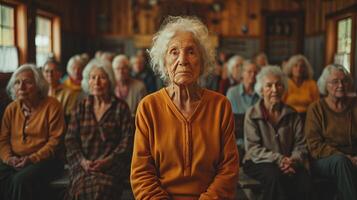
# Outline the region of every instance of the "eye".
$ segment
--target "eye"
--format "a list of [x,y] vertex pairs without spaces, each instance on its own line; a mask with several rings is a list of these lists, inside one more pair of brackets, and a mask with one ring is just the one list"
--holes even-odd
[[177,56],[179,54],[179,50],[176,48],[172,48],[169,53],[170,55]]

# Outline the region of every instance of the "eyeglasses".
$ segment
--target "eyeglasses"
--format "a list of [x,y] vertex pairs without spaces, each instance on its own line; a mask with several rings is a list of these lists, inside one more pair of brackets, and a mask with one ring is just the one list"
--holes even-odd
[[329,84],[333,86],[338,86],[340,84],[344,85],[348,85],[350,82],[351,81],[347,78],[343,79],[334,79],[330,81],[326,82]]

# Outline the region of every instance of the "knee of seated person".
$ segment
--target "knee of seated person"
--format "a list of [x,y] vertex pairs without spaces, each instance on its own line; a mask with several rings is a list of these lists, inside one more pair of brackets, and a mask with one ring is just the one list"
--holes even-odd
[[16,173],[12,178],[12,184],[19,185],[30,185],[33,183],[31,183],[33,178],[27,174],[21,173]]
[[275,165],[270,166],[272,167],[268,167],[264,169],[265,173],[266,179],[270,181],[279,180],[281,178],[282,174],[282,173],[279,167]]
[[345,166],[343,165],[348,165],[352,164],[350,160],[347,156],[342,154],[337,154],[339,155],[333,155],[333,161],[334,161],[336,165]]

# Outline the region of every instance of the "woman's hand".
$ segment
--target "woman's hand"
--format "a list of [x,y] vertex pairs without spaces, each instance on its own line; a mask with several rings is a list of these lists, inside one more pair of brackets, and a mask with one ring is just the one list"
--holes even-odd
[[11,166],[13,167],[17,170],[19,170],[25,167],[29,164],[31,163],[31,161],[28,156],[20,157],[13,156],[8,159],[6,163]]
[[104,158],[106,159],[101,159],[93,161],[93,166],[92,166],[94,170],[99,171],[109,168],[112,164],[112,159],[110,158]]
[[286,174],[295,174],[296,172],[294,168],[293,167],[294,162],[291,158],[287,157],[284,157],[281,162],[280,164],[280,168],[283,173]]
[[17,168],[15,166],[22,161],[21,160],[20,158],[16,156],[13,156],[9,158],[6,162],[6,164],[15,168]]
[[86,159],[82,159],[80,163],[81,167],[83,168],[86,173],[90,173],[95,171],[92,166],[93,166],[93,161],[88,160]]
[[354,166],[357,166],[357,156],[353,156],[347,155],[347,156],[351,161]]

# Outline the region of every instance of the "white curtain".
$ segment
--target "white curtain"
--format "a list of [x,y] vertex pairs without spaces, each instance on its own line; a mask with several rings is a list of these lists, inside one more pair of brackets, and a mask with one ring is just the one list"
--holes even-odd
[[18,52],[17,48],[14,46],[0,46],[0,72],[11,72],[15,71],[18,66],[19,63]]

